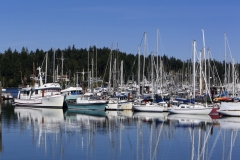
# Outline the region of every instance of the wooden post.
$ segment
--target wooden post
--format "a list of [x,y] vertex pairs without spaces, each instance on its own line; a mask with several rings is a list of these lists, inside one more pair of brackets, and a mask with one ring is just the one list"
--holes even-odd
[[42,97],[44,97],[44,90],[42,90]]

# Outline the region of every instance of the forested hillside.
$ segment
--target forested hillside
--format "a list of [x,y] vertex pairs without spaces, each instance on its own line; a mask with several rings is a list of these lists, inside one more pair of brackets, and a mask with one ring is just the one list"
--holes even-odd
[[[112,54],[112,66],[115,58],[116,59],[116,63],[118,75],[120,75],[120,61],[123,60],[124,64],[123,71],[124,69],[124,81],[126,82],[129,80],[137,80],[138,66],[138,53],[132,53],[128,54],[122,52],[117,49],[111,51],[111,49],[106,47],[102,48],[96,48],[94,45],[89,48],[84,48],[78,49],[73,45],[63,50],[57,49],[55,51],[55,71],[57,67],[58,75],[61,75],[62,59],[62,54],[64,59],[63,62],[63,74],[69,76],[72,83],[73,83],[74,74],[77,72],[87,71],[88,67],[89,67],[89,70],[94,70],[94,75],[108,81],[109,73],[109,68],[110,54]],[[24,46],[20,52],[15,50],[14,51],[10,48],[3,53],[0,54],[0,78],[3,87],[16,87],[31,84],[31,80],[30,77],[39,74],[36,70],[39,65],[45,71],[45,56],[48,52],[48,61],[47,59],[48,73],[47,78],[49,82],[52,82],[53,74],[53,69],[54,49],[52,49],[45,51],[38,49],[35,51],[29,51]],[[168,55],[159,56],[158,63],[160,67],[160,57],[163,64],[163,68],[164,74],[169,74],[170,72],[173,74],[179,74],[184,75],[183,79],[188,77],[191,70],[191,59],[184,61],[177,59],[173,57],[168,57]],[[219,62],[215,60],[211,60],[208,65],[215,66],[211,69],[216,68],[220,79],[223,80],[224,78],[224,62]],[[149,55],[145,59],[145,73],[147,79],[150,74],[151,64],[151,56]],[[236,64],[235,67],[238,75],[239,68],[239,64]],[[154,57],[155,61],[154,65],[156,69],[156,54]],[[141,54],[141,66],[143,63],[143,57]],[[78,73],[79,79],[81,79],[82,75]],[[213,70],[209,72],[217,72]],[[89,66],[87,66],[89,60]]]

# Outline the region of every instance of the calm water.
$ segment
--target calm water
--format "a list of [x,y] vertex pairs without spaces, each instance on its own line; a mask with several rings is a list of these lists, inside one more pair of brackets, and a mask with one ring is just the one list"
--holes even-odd
[[74,110],[70,110],[64,111],[60,109],[44,109],[22,108],[12,107],[10,103],[5,102],[1,104],[0,159],[97,159],[130,159],[142,160],[145,159],[161,159],[165,160],[174,159],[223,159],[239,159],[240,155],[240,137],[238,129],[240,128],[240,118],[235,118],[231,117],[227,118],[212,119],[210,116],[172,115],[168,115],[164,113],[150,113],[126,111],[86,112]]

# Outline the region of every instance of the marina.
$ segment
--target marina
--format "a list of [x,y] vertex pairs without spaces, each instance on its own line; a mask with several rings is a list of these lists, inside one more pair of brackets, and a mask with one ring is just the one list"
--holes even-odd
[[14,0],[2,3],[1,13],[0,74],[0,159],[27,159],[62,160],[66,159],[103,160],[188,160],[225,160],[240,159],[240,137],[240,62],[239,45],[240,41],[238,31],[240,27],[239,18],[239,2],[211,1],[189,1],[184,2],[176,1],[113,1],[105,3],[101,1],[62,1],[57,3],[53,1],[30,1],[26,3]]
[[180,155],[182,159],[238,159],[239,155],[238,149],[240,146],[237,142],[240,138],[239,129],[240,121],[238,117],[218,116],[216,119],[209,115],[169,114],[168,112],[137,112],[130,110],[108,110],[104,111],[96,110],[63,109],[51,108],[19,107],[10,105],[12,104],[5,100],[1,105],[1,124],[0,145],[1,150],[0,159],[33,159],[37,154],[37,159],[74,159],[78,158],[85,159],[178,159]]

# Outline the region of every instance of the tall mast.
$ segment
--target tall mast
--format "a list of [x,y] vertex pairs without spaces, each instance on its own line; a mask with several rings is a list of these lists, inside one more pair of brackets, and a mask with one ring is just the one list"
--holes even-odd
[[116,81],[116,72],[117,74],[116,69],[116,58],[114,58],[113,69],[113,87],[114,91],[118,90],[115,88],[117,88]]
[[90,77],[89,64],[89,52],[90,48],[88,44],[88,61],[87,66],[88,80],[88,90],[90,87]]
[[[204,78],[205,82],[207,80],[207,79],[206,72],[207,74],[206,67],[206,57],[205,44],[205,40],[204,31],[202,28],[203,40],[203,50],[204,64]],[[205,83],[205,93],[207,93],[207,82],[206,82]]]
[[46,54],[46,60],[45,73],[45,83],[47,83],[47,67],[48,55],[48,51]]
[[145,63],[146,49],[146,32],[144,32],[144,55],[143,59],[144,57],[143,62],[143,73],[142,86],[142,95],[144,92],[145,80],[144,82],[145,78],[144,80],[145,76],[144,74],[145,70]]
[[195,99],[195,76],[196,78],[195,73],[195,63],[196,59],[195,61],[196,49],[196,42],[194,39],[193,44],[193,65],[192,63],[193,67],[193,70],[192,68],[193,72],[193,79],[192,77],[193,83],[193,97],[191,98]]
[[158,57],[158,37],[159,29],[157,29],[157,33],[156,42],[157,40],[156,44],[157,42],[156,47],[156,56],[157,60],[156,58],[157,64],[157,68],[155,69],[157,70],[156,74],[157,72],[156,77],[156,87],[158,87],[159,77],[159,70]]
[[[96,83],[98,84],[97,77],[97,45],[96,48]],[[97,86],[98,86],[98,85],[97,85]]]
[[111,67],[112,63],[112,47],[110,53],[110,58],[109,71],[109,78],[108,87],[108,91],[110,91],[111,83],[111,77],[112,73],[111,69],[112,65]]
[[226,33],[224,33],[224,43],[225,49],[224,53],[225,61],[225,72],[224,83],[224,87],[226,85],[227,81],[227,75],[226,62]]
[[94,75],[94,64],[93,66],[94,61],[93,63],[94,59],[92,57],[92,69],[91,82],[90,81],[91,85],[91,89],[93,89]]
[[232,80],[233,86],[232,84],[233,92],[233,97],[235,97],[235,71],[234,64],[234,60],[232,57]]
[[140,94],[140,45],[138,45],[138,83],[139,89],[138,90],[138,94]]
[[55,82],[55,50],[54,48],[53,59],[53,82]]
[[210,50],[208,47],[208,74],[209,72],[208,76],[209,80],[208,79],[209,83],[208,81],[209,86],[209,90],[211,86],[211,84],[210,84],[212,76],[211,78],[211,72],[210,68],[211,64],[210,65],[211,60],[210,55]]
[[[203,51],[199,52],[199,65],[200,63],[199,70],[199,75],[200,75],[199,79],[199,83],[200,87],[199,85],[200,91],[200,95],[202,95],[202,52]],[[195,70],[192,71],[195,72]]]
[[154,88],[154,84],[153,71],[153,53],[151,53],[151,75],[152,89],[152,94],[151,95],[153,99],[153,95],[154,93],[153,92]]
[[121,91],[122,93],[123,81],[123,59],[121,62]]
[[94,80],[94,48],[96,47],[93,47],[92,58],[92,64],[91,62],[92,68],[92,76],[91,74],[92,80],[92,86],[94,83],[93,84]]

